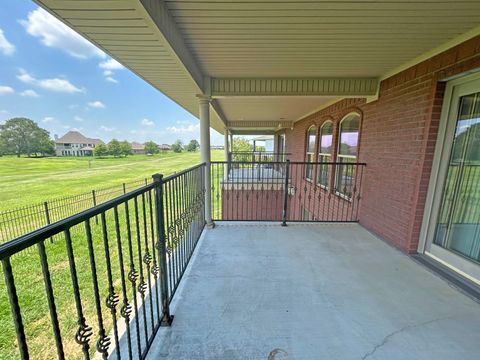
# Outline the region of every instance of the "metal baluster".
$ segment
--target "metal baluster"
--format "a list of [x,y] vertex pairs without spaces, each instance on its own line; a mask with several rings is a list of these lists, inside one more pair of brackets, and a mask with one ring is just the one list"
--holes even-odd
[[153,208],[151,190],[148,190],[148,199],[150,220],[150,224],[151,240],[153,260],[151,272],[154,277],[154,283],[156,298],[157,317],[157,321],[160,322],[160,304],[158,288],[157,284],[158,280],[159,269],[157,261],[157,257],[155,249],[156,248],[155,243],[155,233],[154,229],[155,225],[154,223]]
[[108,359],[108,349],[111,343],[110,338],[106,336],[106,331],[104,327],[103,320],[100,297],[98,282],[98,278],[96,268],[96,264],[93,245],[91,231],[90,219],[85,220],[85,227],[87,243],[89,253],[90,265],[92,273],[93,289],[97,316],[97,320],[99,328],[99,336],[96,344],[96,348],[98,352],[102,354],[103,359]]
[[152,329],[152,333],[155,327],[153,308],[153,302],[151,281],[150,270],[150,264],[152,260],[148,243],[148,232],[146,212],[145,198],[145,194],[143,192],[141,196],[142,202],[142,211],[143,229],[145,249],[145,253],[143,257],[143,261],[147,268],[146,274],[148,286],[149,292],[148,290],[148,295],[150,302],[150,314]]
[[123,304],[120,310],[120,314],[125,320],[127,336],[127,342],[129,357],[131,360],[133,356],[132,351],[132,347],[130,327],[130,317],[132,310],[132,308],[128,301],[127,291],[126,284],[124,266],[122,246],[121,235],[119,222],[118,209],[116,205],[114,208],[115,230],[117,240],[118,256],[121,281],[123,301]]
[[136,281],[139,275],[135,268],[132,240],[131,231],[131,227],[129,210],[128,201],[125,201],[125,210],[127,231],[127,235],[129,258],[129,267],[128,278],[132,285],[132,295],[134,306],[136,331],[137,339],[137,346],[140,352],[141,347],[140,328],[139,319],[138,306],[136,292]]
[[116,307],[119,301],[119,296],[115,293],[112,274],[110,254],[108,235],[107,229],[106,222],[105,212],[101,212],[101,222],[103,237],[106,264],[108,285],[108,294],[106,300],[106,305],[110,310],[112,316],[112,320],[114,333],[114,338],[117,356],[119,360],[121,356],[120,353],[120,349],[118,333],[118,328],[116,314]]
[[64,231],[66,243],[67,252],[69,263],[72,283],[74,294],[78,322],[78,329],[75,336],[75,339],[78,344],[81,345],[85,360],[89,360],[89,340],[92,335],[92,328],[87,325],[83,312],[80,292],[77,275],[74,255],[70,232],[69,228]]
[[13,272],[11,266],[10,257],[2,259],[2,264],[6,286],[10,304],[12,315],[14,322],[17,340],[18,347],[20,352],[21,359],[25,360],[29,359],[29,355],[28,348],[25,335],[19,300],[17,295]]
[[164,206],[163,199],[164,186],[163,181],[163,175],[159,174],[155,174],[153,178],[155,183],[155,198],[156,218],[158,242],[158,247],[157,245],[161,278],[160,283],[161,287],[162,315],[161,326],[171,326],[174,317],[170,315],[168,291],[167,283],[168,285],[166,258],[166,240],[165,231],[164,214],[163,210]]
[[134,197],[134,204],[135,222],[137,245],[139,268],[139,272],[140,276],[139,279],[139,283],[137,289],[141,296],[142,302],[143,323],[144,325],[145,341],[148,342],[148,338],[147,319],[145,301],[145,293],[147,285],[144,280],[142,261],[142,257],[141,238],[139,221],[138,202],[137,197]]

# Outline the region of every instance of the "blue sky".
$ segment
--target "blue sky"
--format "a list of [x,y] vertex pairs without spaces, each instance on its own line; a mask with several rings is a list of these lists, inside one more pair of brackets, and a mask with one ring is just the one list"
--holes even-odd
[[[98,137],[106,141],[113,138],[144,142],[150,139],[159,143],[172,143],[178,138],[185,142],[199,137],[199,121],[165,96],[59,22],[31,1],[27,0],[2,0],[0,15],[0,123],[12,117],[28,117],[50,132],[52,137],[55,133],[60,136],[70,130],[78,130],[88,137]],[[222,144],[224,137],[212,130],[212,144]]]

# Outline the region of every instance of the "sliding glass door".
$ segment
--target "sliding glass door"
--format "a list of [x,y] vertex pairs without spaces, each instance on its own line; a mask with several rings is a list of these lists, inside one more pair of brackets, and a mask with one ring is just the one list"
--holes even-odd
[[432,180],[430,184],[433,195],[430,209],[426,208],[427,219],[427,241],[425,249],[426,253],[451,266],[476,281],[480,283],[480,78],[462,82],[458,80],[447,89],[444,113],[439,131],[440,135],[437,147],[438,152],[437,163],[432,171]]
[[480,262],[480,92],[460,97],[459,102],[459,108],[444,187],[435,234],[433,242],[437,245],[454,252],[473,261]]

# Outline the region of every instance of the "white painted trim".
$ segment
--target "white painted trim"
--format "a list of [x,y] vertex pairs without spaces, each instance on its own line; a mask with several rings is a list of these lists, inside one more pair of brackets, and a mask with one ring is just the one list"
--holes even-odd
[[[456,78],[448,82],[445,91],[438,132],[428,189],[417,252],[432,255],[432,251],[437,258],[439,254],[443,253],[445,259],[445,252],[438,250],[441,248],[433,244],[433,239],[439,211],[442,199],[443,187],[448,169],[448,161],[453,143],[453,136],[456,126],[456,122],[450,119],[456,119],[458,106],[458,101],[460,97],[475,90],[473,89],[465,89],[466,84],[480,81],[480,73],[476,73]],[[466,268],[471,267],[472,262],[466,259],[457,255],[447,256],[457,264],[457,266],[445,264],[456,271],[460,268]],[[442,248],[446,253],[448,250]]]

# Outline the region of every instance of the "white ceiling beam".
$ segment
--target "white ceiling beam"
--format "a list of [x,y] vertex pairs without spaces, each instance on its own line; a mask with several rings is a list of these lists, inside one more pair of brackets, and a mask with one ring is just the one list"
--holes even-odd
[[183,65],[201,91],[204,92],[204,75],[197,62],[185,44],[182,36],[178,29],[175,21],[169,12],[163,0],[140,0],[141,4],[146,12],[158,28],[162,37],[165,41],[165,45],[169,46],[173,55],[174,54]]
[[350,96],[357,96],[362,97],[375,95],[379,84],[378,79],[374,78],[211,78],[210,90],[212,97],[247,96]]

